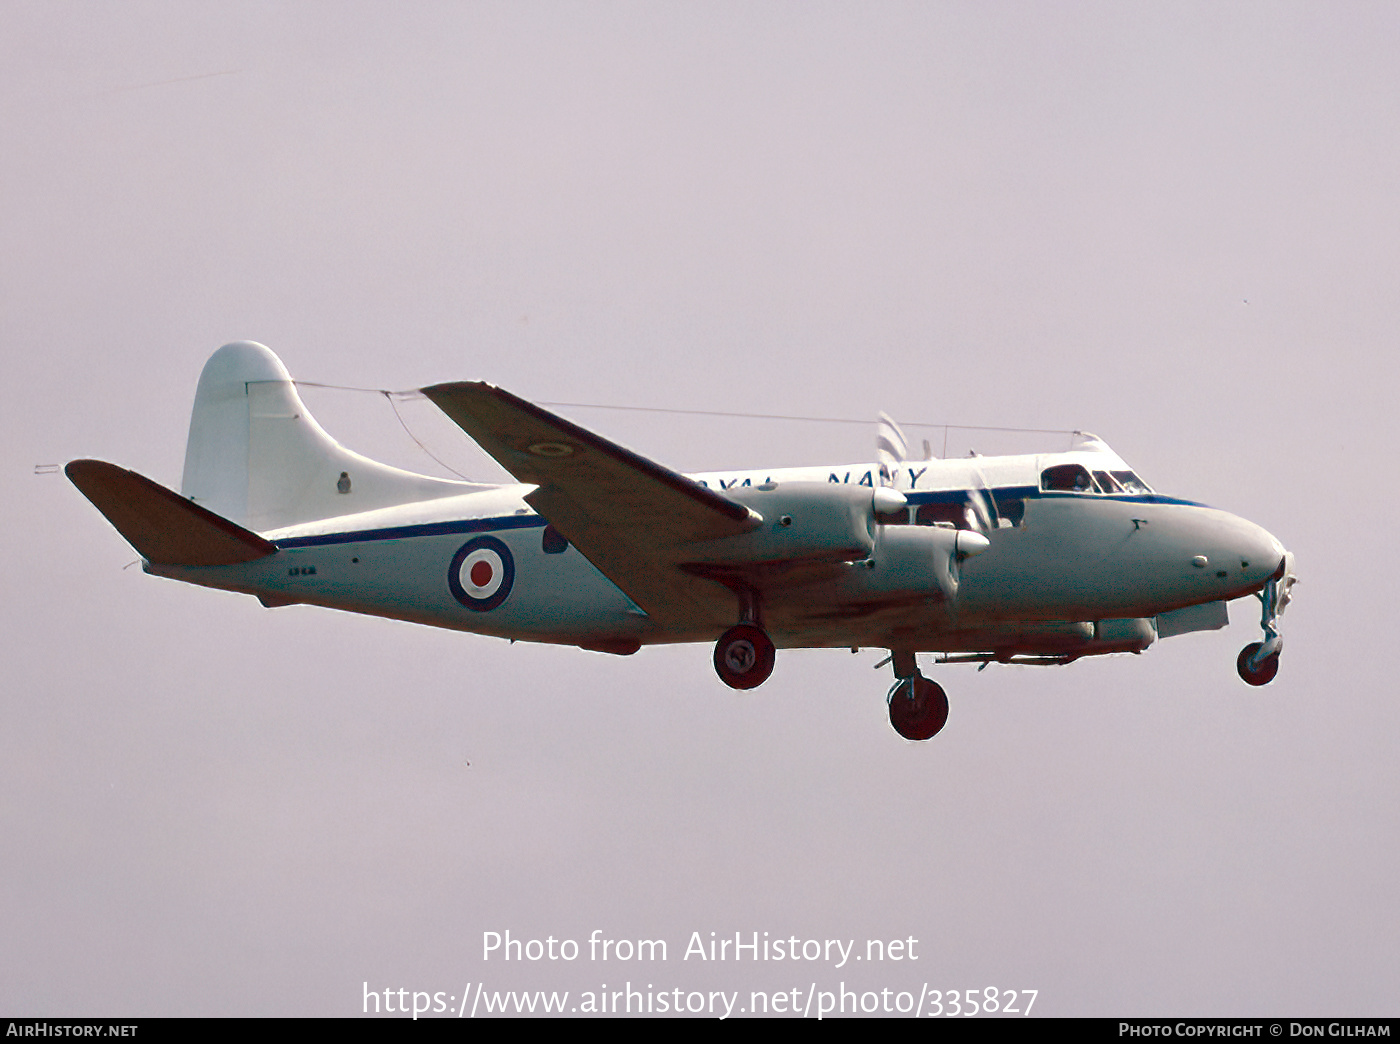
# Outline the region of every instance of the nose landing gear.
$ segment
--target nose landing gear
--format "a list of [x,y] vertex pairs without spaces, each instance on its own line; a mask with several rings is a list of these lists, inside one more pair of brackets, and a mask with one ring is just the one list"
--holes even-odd
[[1292,573],[1292,553],[1284,555],[1277,570],[1267,582],[1263,591],[1258,594],[1263,606],[1261,624],[1265,641],[1248,644],[1241,652],[1237,660],[1237,670],[1242,680],[1253,686],[1262,686],[1272,681],[1278,671],[1283,640],[1278,627],[1279,618],[1291,599],[1291,588],[1297,579]]

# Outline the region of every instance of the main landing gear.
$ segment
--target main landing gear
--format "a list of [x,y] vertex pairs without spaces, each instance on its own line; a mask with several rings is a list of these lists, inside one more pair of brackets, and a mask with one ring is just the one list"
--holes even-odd
[[1291,572],[1292,554],[1285,554],[1277,570],[1267,582],[1263,591],[1258,594],[1263,606],[1261,624],[1265,641],[1248,644],[1237,657],[1237,670],[1242,680],[1253,686],[1263,686],[1273,680],[1278,671],[1283,640],[1277,622],[1291,599],[1291,587],[1297,581]]
[[898,680],[889,696],[889,714],[891,725],[899,735],[909,740],[920,741],[930,739],[940,731],[946,723],[949,708],[946,693],[940,685],[916,673],[912,678]]
[[913,653],[897,652],[892,655],[896,681],[887,697],[891,725],[899,735],[909,740],[920,741],[930,739],[946,725],[949,710],[946,694],[941,686],[923,676],[918,670]]
[[[892,651],[890,660],[893,664],[896,680],[887,697],[891,725],[900,736],[915,741],[929,740],[945,726],[949,711],[946,693],[940,685],[926,678],[919,672],[914,654],[906,651]],[[760,686],[771,676],[775,662],[775,645],[758,622],[757,607],[753,596],[746,594],[742,601],[742,620],[723,633],[716,643],[713,660],[717,674],[726,685],[736,690],[749,690]]]
[[775,645],[761,626],[758,595],[752,589],[742,588],[735,591],[739,598],[740,622],[724,632],[716,643],[713,660],[716,671],[722,681],[732,689],[750,690],[763,684],[772,673],[775,661]]
[[721,680],[732,689],[746,690],[756,688],[769,678],[774,668],[775,647],[765,632],[755,624],[741,623],[728,629],[717,642],[714,654],[714,666]]

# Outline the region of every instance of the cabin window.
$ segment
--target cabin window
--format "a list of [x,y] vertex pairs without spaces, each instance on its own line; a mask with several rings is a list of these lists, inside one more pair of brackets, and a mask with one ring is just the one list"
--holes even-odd
[[968,530],[973,528],[970,513],[966,504],[962,502],[936,502],[921,505],[916,511],[916,524],[928,526],[941,524],[959,529]]
[[569,542],[552,524],[545,527],[542,537],[542,549],[545,554],[559,554],[567,550]]
[[1090,493],[1096,490],[1088,470],[1078,464],[1063,464],[1044,469],[1041,476],[1041,490]]
[[917,525],[939,525],[979,532],[999,527],[998,510],[989,490],[950,491],[934,494],[940,498],[922,503],[915,510],[914,521]]
[[997,510],[1000,517],[1008,521],[1012,527],[1020,526],[1024,517],[1025,505],[1024,500],[1017,498],[1009,498],[1005,499],[997,498]]

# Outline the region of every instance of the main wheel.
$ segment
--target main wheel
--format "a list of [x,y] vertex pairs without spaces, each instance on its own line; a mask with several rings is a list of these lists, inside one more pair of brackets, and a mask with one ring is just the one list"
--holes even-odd
[[1251,669],[1248,661],[1261,647],[1261,643],[1251,643],[1242,650],[1237,660],[1237,670],[1242,680],[1253,686],[1262,686],[1273,680],[1279,670],[1279,654],[1275,652]]
[[738,624],[725,632],[717,642],[714,654],[714,666],[721,680],[731,688],[743,690],[753,689],[762,684],[772,674],[775,658],[775,647],[763,630],[751,624]]
[[889,700],[889,713],[891,725],[899,735],[910,740],[921,741],[934,737],[944,726],[948,716],[948,704],[946,694],[942,687],[918,674],[899,685]]

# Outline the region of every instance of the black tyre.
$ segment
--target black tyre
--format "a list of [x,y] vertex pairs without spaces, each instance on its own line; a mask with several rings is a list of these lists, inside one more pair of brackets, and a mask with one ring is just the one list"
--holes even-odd
[[917,674],[912,678],[904,682],[894,691],[889,703],[889,713],[891,725],[899,735],[909,740],[920,741],[930,739],[940,731],[946,723],[949,709],[946,694],[940,685]]
[[714,655],[714,666],[722,681],[731,688],[743,690],[753,689],[762,684],[771,675],[775,660],[775,647],[763,630],[751,624],[738,624],[725,632],[717,642]]
[[1248,660],[1261,648],[1261,643],[1251,643],[1242,650],[1237,660],[1237,670],[1242,680],[1253,686],[1262,686],[1273,680],[1279,670],[1279,656],[1277,652],[1266,658],[1251,670]]

